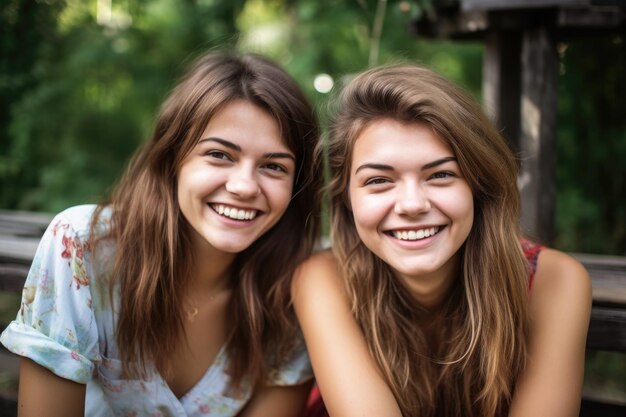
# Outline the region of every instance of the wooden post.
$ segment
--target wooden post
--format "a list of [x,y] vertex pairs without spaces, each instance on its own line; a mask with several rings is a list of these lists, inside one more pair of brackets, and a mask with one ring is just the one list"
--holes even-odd
[[483,65],[483,81],[482,85],[484,106],[492,121],[499,127],[515,153],[519,153],[520,109],[521,79],[521,33],[517,31],[493,30],[486,35]]
[[522,202],[522,212],[521,221],[523,229],[529,236],[534,237],[547,244],[553,243],[556,193],[556,154],[559,62],[555,37],[552,29],[542,26],[525,30],[522,37],[522,71],[520,144],[521,170],[519,180]]

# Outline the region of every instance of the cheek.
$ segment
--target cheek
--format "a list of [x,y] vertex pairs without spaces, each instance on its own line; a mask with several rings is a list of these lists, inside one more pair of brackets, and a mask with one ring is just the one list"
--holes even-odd
[[184,212],[184,210],[188,204],[189,190],[189,179],[187,174],[184,170],[180,170],[177,176],[176,185],[176,191],[177,203]]
[[204,165],[196,160],[188,162],[181,167],[177,176],[177,187],[179,191],[179,196],[181,191],[184,193],[201,193],[214,188],[220,184],[225,183],[225,178],[223,172]]
[[355,223],[360,235],[362,231],[377,229],[383,219],[388,211],[388,202],[383,195],[363,195],[358,192],[352,192],[350,200]]
[[448,205],[450,209],[450,216],[466,230],[468,234],[472,227],[474,216],[474,206],[473,195],[468,185],[455,193],[455,196],[450,197]]
[[464,241],[468,237],[471,231],[473,226],[474,215],[474,211],[473,200],[468,206],[465,215],[463,225],[464,223],[464,235],[465,233]]
[[270,184],[268,188],[269,193],[269,197],[275,210],[283,212],[288,207],[291,200],[292,196],[293,181],[286,181],[282,182],[278,182]]

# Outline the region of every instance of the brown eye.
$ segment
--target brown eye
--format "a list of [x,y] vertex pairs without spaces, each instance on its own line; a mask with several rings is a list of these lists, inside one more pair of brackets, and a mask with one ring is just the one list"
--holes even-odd
[[388,180],[384,178],[380,177],[375,177],[377,178],[372,178],[367,180],[365,183],[365,185],[377,185],[386,183]]
[[453,172],[449,171],[438,171],[430,176],[430,179],[444,179],[451,178],[456,176]]
[[230,156],[226,153],[221,151],[213,150],[206,152],[205,156],[206,155],[212,158],[223,160],[231,160]]
[[287,173],[287,169],[283,166],[279,164],[273,163],[269,163],[265,165],[264,164],[264,168],[274,171],[279,172]]

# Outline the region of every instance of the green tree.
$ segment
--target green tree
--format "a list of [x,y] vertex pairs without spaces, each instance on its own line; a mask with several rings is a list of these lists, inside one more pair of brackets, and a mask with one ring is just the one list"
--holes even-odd
[[[14,55],[25,49],[33,52],[23,65],[1,70],[5,88],[2,117],[8,122],[3,124],[0,166],[0,206],[5,208],[56,211],[72,204],[99,200],[119,175],[133,150],[149,136],[155,112],[175,79],[197,54],[213,47],[234,48],[265,53],[280,61],[301,83],[323,114],[327,97],[313,90],[313,78],[320,73],[329,73],[339,82],[344,75],[360,71],[375,62],[382,63],[403,59],[417,60],[432,66],[476,92],[480,84],[480,46],[466,47],[454,44],[419,42],[409,35],[410,21],[429,6],[427,0],[418,2],[367,0],[254,0],[225,2],[214,0],[127,0],[123,2],[11,0],[7,9],[21,16],[6,37],[8,43],[21,41],[20,32],[28,27],[47,28],[33,34],[32,47],[12,46]],[[35,24],[34,9],[48,20]],[[20,84],[20,77],[26,77],[30,82]],[[3,62],[12,62],[8,51]],[[109,10],[100,7],[113,4]]]
[[42,43],[42,51],[32,64],[35,82],[16,100],[10,104],[12,117],[3,152],[6,156],[4,165],[2,206],[9,208],[56,211],[75,203],[100,200],[123,168],[133,150],[149,135],[156,107],[166,94],[174,79],[196,54],[211,47],[235,44],[237,38],[234,24],[238,6],[238,2],[217,2],[160,0],[156,1],[129,1],[110,11],[107,18],[94,14],[94,3],[70,2],[56,11],[58,22],[55,41]]
[[559,162],[557,166],[558,196],[557,221],[559,246],[567,250],[595,253],[626,255],[626,164],[626,121],[623,110],[626,106],[626,45],[622,36],[606,37],[576,40],[568,44],[562,58],[562,75],[560,79]]
[[30,178],[26,179],[21,171],[20,161],[11,157],[13,142],[9,127],[14,117],[13,112],[13,105],[38,84],[38,65],[46,50],[56,43],[58,38],[56,21],[60,12],[64,6],[64,2],[51,0],[47,4],[34,0],[4,0],[0,6],[0,184],[0,200],[3,206],[14,207],[20,198],[21,188],[10,185],[21,179],[32,185],[32,175],[25,174]]

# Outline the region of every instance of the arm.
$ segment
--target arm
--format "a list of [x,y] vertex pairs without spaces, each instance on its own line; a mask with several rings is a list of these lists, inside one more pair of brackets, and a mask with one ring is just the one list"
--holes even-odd
[[304,334],[305,340],[319,388],[330,416],[354,417],[361,416],[401,416],[400,410],[391,391],[378,371],[377,365],[370,353],[363,335],[351,312],[349,302],[333,256],[330,252],[323,252],[312,257],[298,268],[292,286],[292,297],[296,313]]
[[519,417],[543,415],[555,417],[577,417],[579,412],[584,369],[585,345],[591,307],[591,284],[588,274],[581,264],[566,254],[553,250],[546,249],[539,255],[537,271],[531,295],[529,312],[530,316],[529,338],[528,342],[529,360],[517,384],[509,414],[510,417]]
[[237,417],[264,417],[268,416],[279,417],[296,417],[301,413],[311,387],[311,383],[307,382],[303,384],[292,386],[265,386],[257,389],[250,401]]
[[85,386],[93,374],[93,363],[98,354],[98,338],[97,327],[92,305],[92,293],[89,285],[88,264],[84,255],[83,235],[74,227],[85,208],[75,208],[67,211],[68,216],[58,215],[47,229],[38,247],[22,293],[21,307],[15,320],[9,324],[0,337],[1,343],[11,352],[21,356],[18,400],[19,416],[82,416],[84,412]]
[[45,368],[26,358],[21,358],[18,400],[18,417],[84,417],[85,397],[85,385],[76,383],[57,376]]

